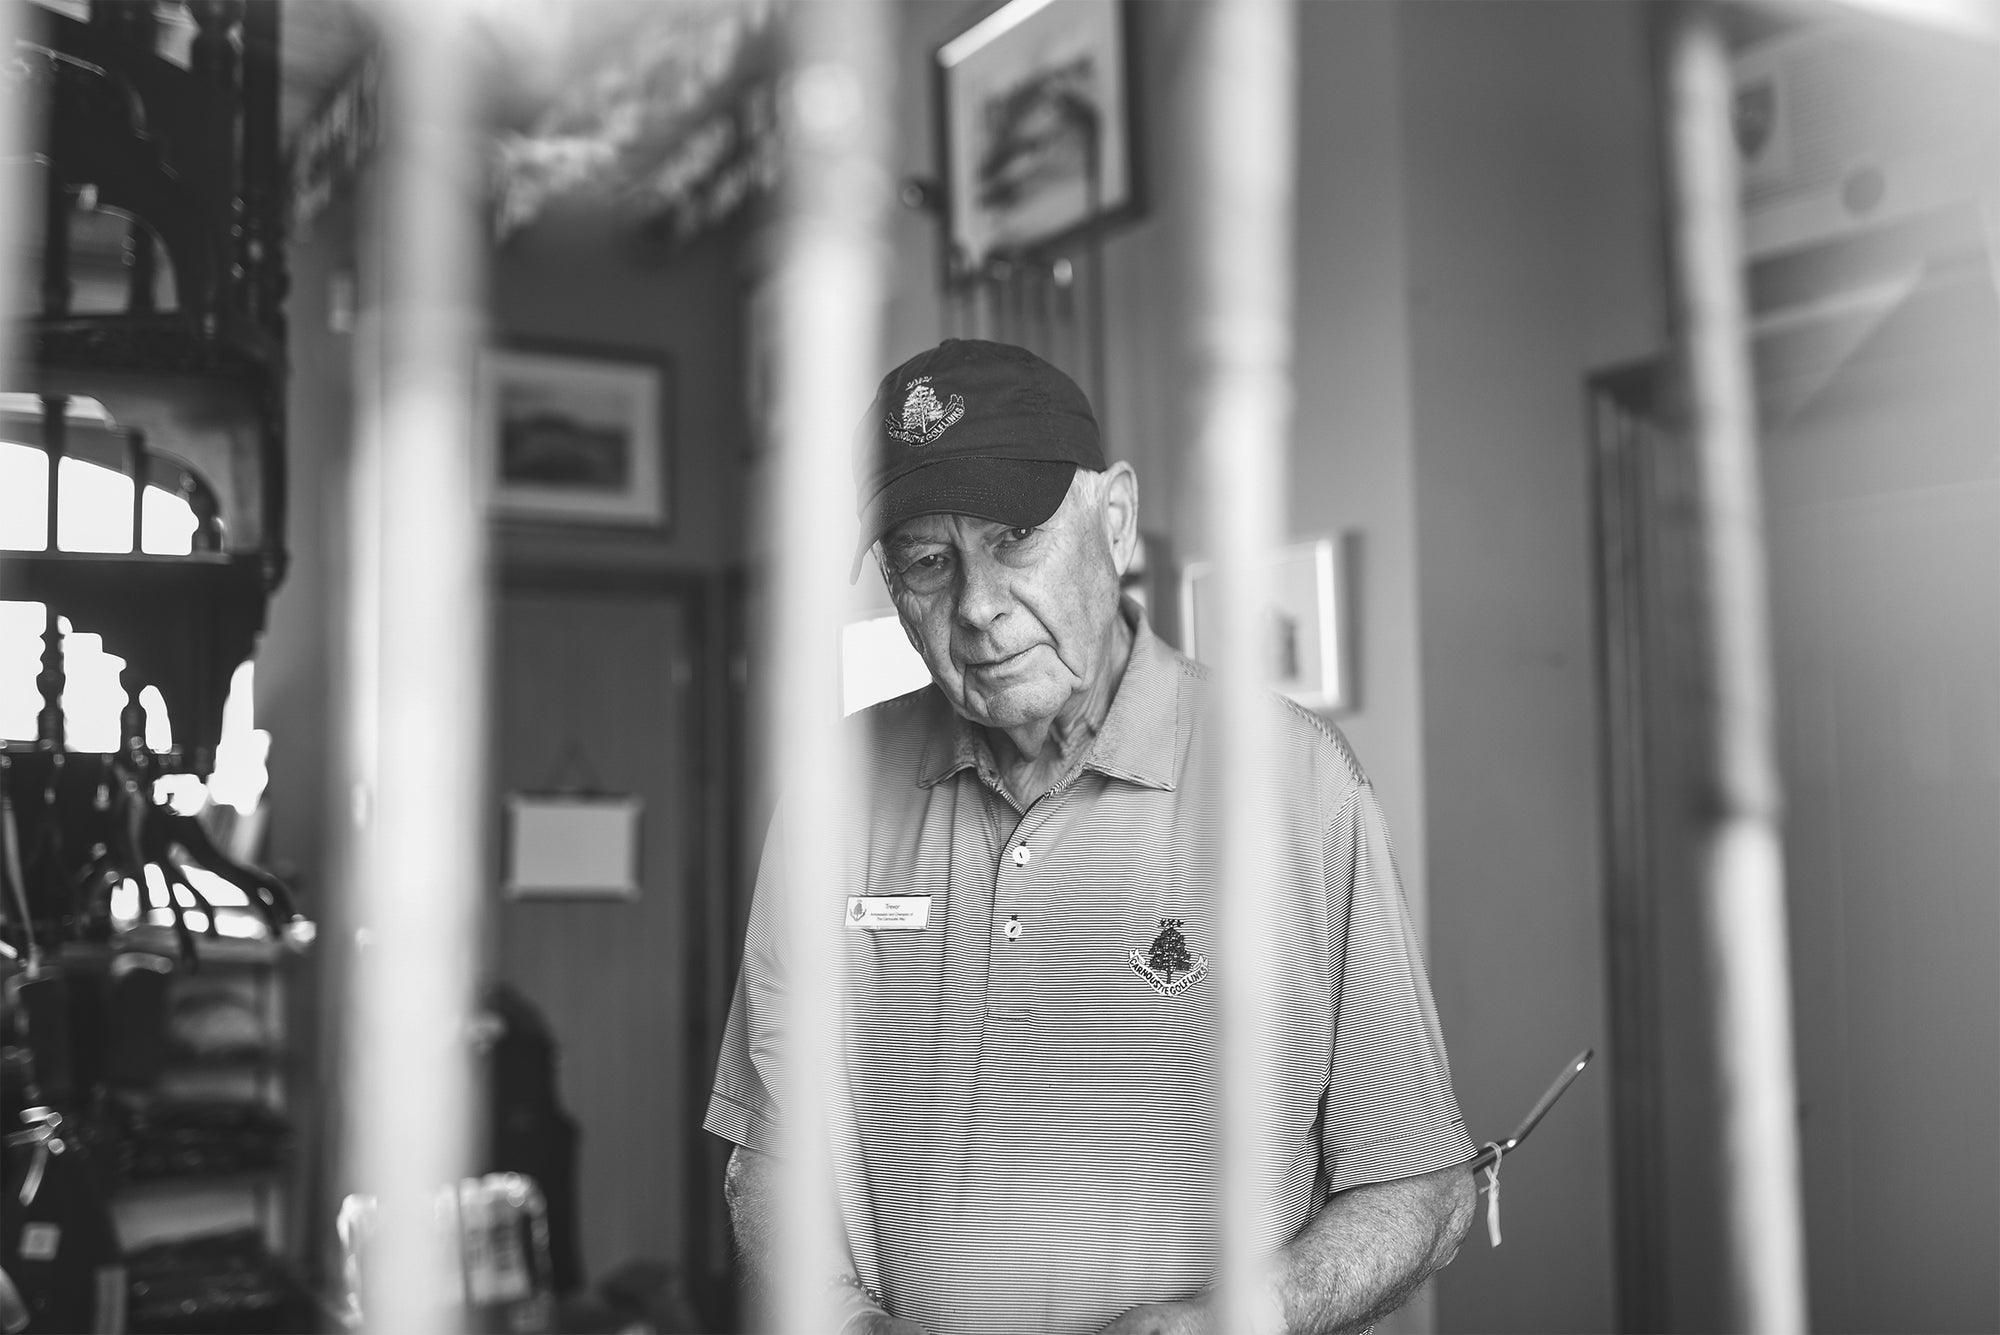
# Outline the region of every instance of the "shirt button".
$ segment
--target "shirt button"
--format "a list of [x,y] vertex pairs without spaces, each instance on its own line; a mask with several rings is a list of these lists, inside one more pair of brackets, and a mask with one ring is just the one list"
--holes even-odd
[[1012,859],[1016,866],[1026,866],[1031,860],[1032,854],[1027,845],[1023,844],[1015,847],[1012,851]]
[[1011,941],[1017,940],[1022,936],[1023,928],[1017,918],[1011,918],[1004,928],[1006,938]]

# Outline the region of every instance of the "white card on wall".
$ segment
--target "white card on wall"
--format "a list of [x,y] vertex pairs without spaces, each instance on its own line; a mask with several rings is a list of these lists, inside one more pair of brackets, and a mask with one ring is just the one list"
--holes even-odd
[[504,888],[508,898],[611,897],[635,900],[639,893],[641,798],[636,795],[596,796],[507,794],[507,852]]

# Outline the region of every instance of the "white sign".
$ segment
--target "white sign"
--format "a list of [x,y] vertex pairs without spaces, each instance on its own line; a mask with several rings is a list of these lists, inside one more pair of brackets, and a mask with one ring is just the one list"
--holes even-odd
[[505,892],[509,898],[550,897],[612,897],[636,900],[639,892],[639,838],[642,801],[637,795],[601,796],[516,794],[506,796],[508,820]]

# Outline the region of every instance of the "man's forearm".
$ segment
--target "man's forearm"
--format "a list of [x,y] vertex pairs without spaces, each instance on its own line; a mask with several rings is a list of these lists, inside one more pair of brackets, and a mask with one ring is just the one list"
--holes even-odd
[[738,1147],[732,1153],[725,1173],[724,1194],[731,1221],[745,1292],[764,1302],[769,1292],[778,1209],[775,1186],[775,1161],[768,1156]]
[[[1279,1255],[1277,1297],[1288,1335],[1334,1335],[1364,1329],[1402,1304],[1433,1273],[1451,1260],[1473,1217],[1477,1197],[1472,1176],[1461,1166],[1431,1174],[1356,1188],[1333,1197]],[[773,1255],[778,1215],[775,1160],[740,1148],[732,1156],[724,1185],[748,1293],[767,1302],[775,1267]],[[1208,1321],[1194,1315],[1204,1304],[1181,1304],[1186,1317],[1132,1326],[1134,1330],[1210,1329]],[[906,1328],[884,1319],[884,1329]]]
[[1451,1260],[1475,1213],[1476,1189],[1471,1175],[1461,1166],[1422,1176],[1354,1188],[1334,1196],[1279,1255],[1277,1293],[1288,1335],[1331,1335],[1364,1329],[1405,1302],[1426,1279]]
[[[744,1292],[754,1311],[769,1312],[778,1270],[775,1256],[780,1208],[777,1160],[740,1147],[732,1153],[724,1179],[724,1193],[737,1246]],[[841,1284],[839,1275],[828,1275],[828,1328],[856,1335],[878,1330],[892,1335],[900,1329],[915,1329],[892,1322],[860,1288],[858,1279],[852,1287]],[[752,1328],[765,1328],[769,1322],[760,1316]],[[880,1313],[880,1319],[872,1322],[864,1318],[866,1313]]]

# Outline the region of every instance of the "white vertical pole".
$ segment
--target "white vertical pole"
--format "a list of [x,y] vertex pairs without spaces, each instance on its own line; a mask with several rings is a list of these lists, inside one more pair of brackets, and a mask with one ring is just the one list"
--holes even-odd
[[1269,698],[1268,556],[1285,531],[1280,499],[1293,407],[1292,261],[1296,159],[1295,14],[1289,0],[1219,0],[1211,5],[1200,87],[1196,318],[1201,396],[1197,413],[1199,477],[1209,500],[1207,531],[1219,585],[1217,758],[1225,804],[1220,835],[1221,954],[1223,1155],[1221,1161],[1222,1299],[1227,1330],[1246,1331],[1269,1328],[1267,1265],[1277,1244],[1269,1226],[1277,1185],[1267,1096],[1273,1011],[1264,944],[1271,929],[1268,741],[1277,719]]
[[[15,280],[24,270],[19,262],[24,238],[24,212],[30,199],[38,197],[38,192],[17,187],[0,192],[0,261],[0,312],[16,312],[25,293],[15,291]],[[26,157],[29,123],[28,95],[31,85],[27,79],[0,72],[0,161],[19,163]],[[15,357],[18,320],[11,318],[0,319],[0,373],[9,388],[19,388]],[[27,6],[12,0],[0,4],[0,53],[10,58]],[[19,166],[11,169],[11,181],[17,183],[27,180],[31,174]]]
[[484,496],[475,464],[471,378],[477,341],[484,246],[475,116],[463,8],[455,4],[391,4],[377,8],[386,43],[378,187],[363,217],[375,305],[364,315],[358,349],[350,598],[350,763],[355,766],[352,901],[364,939],[351,968],[347,1148],[357,1186],[380,1197],[379,1227],[367,1250],[366,1320],[383,1333],[451,1328],[456,1262],[432,1216],[433,1195],[470,1166],[468,1021],[483,883],[487,642],[487,585]]
[[1733,87],[1726,35],[1713,5],[1683,2],[1669,13],[1662,56],[1673,310],[1696,478],[1708,714],[1697,865],[1713,1005],[1712,1059],[1716,1070],[1724,1178],[1726,1266],[1732,1329],[1775,1334],[1807,1328],[1784,877],[1754,383],[1749,362],[1736,149],[1732,129]]
[[888,169],[888,116],[894,93],[888,9],[877,0],[824,0],[796,9],[793,58],[786,87],[789,138],[789,187],[779,270],[779,445],[770,505],[772,686],[769,770],[785,793],[791,863],[792,1001],[789,1081],[783,1093],[787,1138],[774,1326],[795,1335],[816,1335],[827,1327],[833,1275],[847,1264],[834,1231],[829,1126],[840,1124],[839,983],[836,972],[854,782],[839,705],[839,632],[854,534],[850,453],[853,430],[877,380],[886,261],[885,227],[894,178]]

